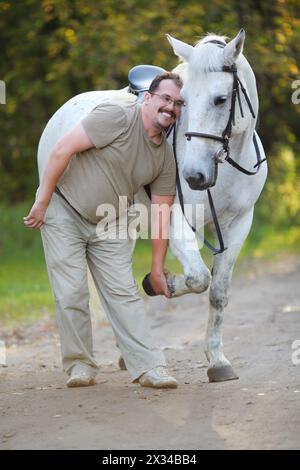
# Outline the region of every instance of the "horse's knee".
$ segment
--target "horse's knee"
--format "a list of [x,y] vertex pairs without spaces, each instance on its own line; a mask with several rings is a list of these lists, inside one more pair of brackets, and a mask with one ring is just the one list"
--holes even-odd
[[219,282],[218,282],[211,284],[209,296],[210,304],[217,310],[222,310],[226,307],[228,303],[228,299],[227,290],[224,285]]

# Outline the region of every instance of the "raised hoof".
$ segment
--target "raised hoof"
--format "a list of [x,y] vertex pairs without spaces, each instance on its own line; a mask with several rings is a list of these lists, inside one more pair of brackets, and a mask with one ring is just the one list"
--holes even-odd
[[124,360],[122,356],[120,356],[118,362],[119,368],[122,370],[127,370],[127,368]]
[[209,382],[219,382],[238,379],[239,378],[235,373],[233,369],[230,365],[225,365],[227,366],[218,367],[214,367],[208,368],[207,373],[209,380]]

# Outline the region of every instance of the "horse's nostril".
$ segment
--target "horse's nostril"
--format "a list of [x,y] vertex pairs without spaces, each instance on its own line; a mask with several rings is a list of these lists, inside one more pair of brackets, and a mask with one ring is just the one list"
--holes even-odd
[[186,180],[189,185],[191,189],[201,189],[202,187],[205,183],[205,176],[201,173],[199,172],[194,175],[195,176],[190,176],[186,178]]
[[201,173],[197,173],[197,177],[199,184],[203,184],[205,181],[205,176]]

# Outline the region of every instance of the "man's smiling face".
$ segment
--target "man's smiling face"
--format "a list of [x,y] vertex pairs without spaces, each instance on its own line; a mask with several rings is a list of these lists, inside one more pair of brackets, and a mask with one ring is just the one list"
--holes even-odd
[[[146,94],[145,99],[147,105],[148,113],[154,127],[161,129],[165,129],[174,123],[179,116],[181,110],[180,106],[175,106],[174,101],[179,103],[183,101],[180,92],[180,88],[176,85],[174,81],[170,79],[166,79],[161,81],[155,92]],[[163,96],[169,97],[172,101],[168,104],[163,98]]]

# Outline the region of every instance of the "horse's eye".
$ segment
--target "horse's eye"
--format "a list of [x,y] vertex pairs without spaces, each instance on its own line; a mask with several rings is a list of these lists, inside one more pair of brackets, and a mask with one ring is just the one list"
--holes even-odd
[[214,99],[214,103],[215,105],[219,105],[225,103],[227,99],[227,96],[223,95],[219,96]]

